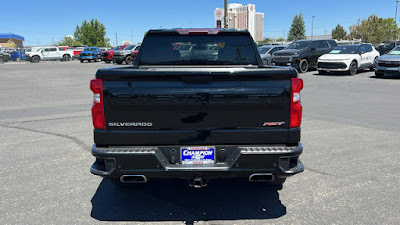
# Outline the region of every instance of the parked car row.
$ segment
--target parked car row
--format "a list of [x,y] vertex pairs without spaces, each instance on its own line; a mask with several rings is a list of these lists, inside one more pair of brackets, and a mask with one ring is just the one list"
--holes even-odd
[[132,64],[140,48],[140,44],[136,44],[138,45],[126,45],[118,46],[113,49],[109,51],[103,52],[102,57],[103,61],[107,63],[113,62],[118,64],[122,64],[124,62],[127,64]]
[[333,40],[300,40],[292,43],[286,48],[282,50],[275,52],[272,56],[272,60],[275,65],[282,66],[291,66],[297,68],[298,71],[302,73],[307,72],[311,68],[317,68],[317,61],[319,57],[330,52],[333,48],[337,47],[337,43]]
[[2,55],[2,59],[0,59],[0,63],[3,63],[9,61],[16,61],[18,62],[22,60],[25,60],[25,50],[23,49],[14,49],[6,48],[8,49],[4,49],[0,50],[3,56]]
[[[378,67],[383,68],[383,63],[379,63],[385,59],[392,59],[394,55],[400,55],[400,48],[398,50],[393,50],[390,57],[385,55],[380,61],[380,53],[370,44],[348,44],[338,46],[335,40],[326,39],[328,40],[301,40],[293,42],[287,46],[273,45],[265,45],[258,47],[260,55],[265,65],[290,66],[294,67],[301,73],[307,72],[311,68],[318,70],[319,74],[326,74],[330,72],[346,72],[351,75],[355,75],[359,71],[365,69],[375,70],[378,77],[384,76],[384,69],[379,69]],[[387,60],[391,63],[385,63],[393,67],[393,61]],[[400,72],[400,61],[398,67]],[[392,73],[394,69],[389,69]]]

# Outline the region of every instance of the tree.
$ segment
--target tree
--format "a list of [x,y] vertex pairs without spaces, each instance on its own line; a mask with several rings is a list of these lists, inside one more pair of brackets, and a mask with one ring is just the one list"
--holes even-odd
[[75,30],[74,35],[75,40],[80,42],[83,44],[90,46],[108,47],[110,46],[109,41],[110,39],[105,37],[106,33],[106,30],[104,24],[100,23],[97,19],[91,19],[89,22],[86,20],[83,21],[81,26],[77,25]]
[[347,37],[347,33],[343,27],[339,24],[332,30],[332,35],[333,39],[341,40],[346,38]]
[[299,14],[294,16],[290,31],[289,32],[288,37],[288,41],[292,41],[301,39],[305,39],[305,25],[302,13]]
[[81,46],[82,44],[81,42],[77,41],[72,37],[71,36],[67,36],[64,38],[65,39],[59,42],[58,43],[59,46]]
[[282,42],[286,40],[283,38],[278,38],[277,37],[276,42]]
[[264,40],[259,42],[260,43],[269,43],[273,42],[273,39],[269,38],[265,38]]
[[9,39],[6,44],[7,44],[8,48],[16,48],[16,46],[15,42],[11,39]]
[[358,25],[354,25],[350,27],[351,31],[350,38],[361,38],[363,42],[372,43],[376,44],[381,43],[384,41],[394,40],[394,35],[399,32],[399,28],[397,27],[395,22],[393,18],[380,18],[375,15],[371,15],[368,19],[364,19],[358,27]]

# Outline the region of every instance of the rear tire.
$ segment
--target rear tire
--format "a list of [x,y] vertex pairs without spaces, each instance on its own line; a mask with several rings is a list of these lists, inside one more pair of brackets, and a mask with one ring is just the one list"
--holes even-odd
[[264,59],[263,60],[264,65],[269,65],[268,60]]
[[85,60],[80,60],[81,63],[85,62],[83,61]]
[[308,71],[309,65],[307,59],[302,59],[299,64],[299,72],[302,73],[306,73]]
[[356,75],[357,73],[357,68],[358,70],[357,66],[357,62],[356,61],[352,61],[349,68],[348,74],[354,76],[352,75]]

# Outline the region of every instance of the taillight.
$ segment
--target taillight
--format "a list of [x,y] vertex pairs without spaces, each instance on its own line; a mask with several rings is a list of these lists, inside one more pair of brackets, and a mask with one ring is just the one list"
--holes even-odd
[[201,34],[216,35],[220,32],[219,31],[218,29],[178,29],[177,31],[180,35],[197,34]]
[[303,88],[303,80],[300,78],[292,78],[291,81],[291,96],[290,113],[289,128],[293,128],[300,127],[302,114],[302,107],[300,97],[300,92]]
[[103,91],[102,80],[100,79],[92,79],[90,83],[90,88],[94,94],[93,100],[92,111],[92,116],[93,124],[94,128],[99,129],[105,129],[104,106],[103,108]]

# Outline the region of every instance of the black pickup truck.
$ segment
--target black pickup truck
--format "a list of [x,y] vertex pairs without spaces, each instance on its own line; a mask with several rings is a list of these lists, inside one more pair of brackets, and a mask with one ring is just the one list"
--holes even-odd
[[99,69],[90,85],[94,95],[92,114],[94,129],[94,143],[92,153],[96,159],[90,170],[93,174],[127,183],[144,183],[150,179],[169,178],[185,178],[193,187],[204,187],[208,180],[219,178],[240,178],[255,182],[264,182],[272,184],[282,184],[287,177],[302,172],[304,168],[299,157],[303,150],[300,140],[300,128],[302,109],[300,101],[300,92],[304,84],[292,67],[278,67],[264,65],[249,32],[225,29],[163,29],[148,31],[143,41],[142,46],[132,66],[113,68]]

